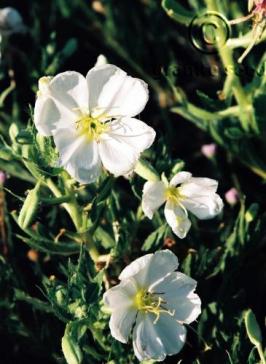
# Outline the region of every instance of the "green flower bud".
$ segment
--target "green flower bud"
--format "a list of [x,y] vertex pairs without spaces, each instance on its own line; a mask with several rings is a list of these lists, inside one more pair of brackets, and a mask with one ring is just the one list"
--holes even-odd
[[69,328],[69,324],[67,324],[66,328],[65,333],[62,339],[62,349],[65,359],[66,360],[68,364],[81,364],[83,357],[82,351],[79,347],[78,343],[72,337]]
[[12,123],[9,129],[9,135],[12,142],[12,143],[16,143],[16,138],[19,133],[19,129],[17,125],[14,123]]
[[25,229],[31,224],[35,217],[37,210],[39,199],[40,190],[41,182],[39,181],[36,185],[34,189],[30,190],[25,200],[21,210],[18,218],[18,222],[19,226],[23,229]]
[[156,171],[147,161],[140,159],[139,160],[136,165],[134,172],[144,179],[148,181],[157,181],[160,179],[159,176]]

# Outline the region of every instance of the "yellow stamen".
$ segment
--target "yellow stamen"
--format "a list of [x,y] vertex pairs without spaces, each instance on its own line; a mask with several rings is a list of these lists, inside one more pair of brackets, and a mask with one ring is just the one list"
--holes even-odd
[[134,300],[134,305],[137,309],[137,310],[141,311],[145,313],[151,313],[155,315],[155,319],[153,323],[156,324],[160,317],[160,314],[163,313],[169,314],[170,316],[174,316],[175,312],[176,311],[171,311],[164,308],[163,305],[167,303],[158,295],[160,294],[148,292],[147,290],[141,289],[137,292],[137,293]]
[[175,203],[176,204],[180,202],[183,198],[182,194],[180,192],[180,188],[178,188],[173,186],[169,186],[166,190],[165,195],[167,200]]
[[96,140],[97,141],[102,133],[106,132],[108,128],[108,124],[102,122],[99,117],[97,118],[93,117],[88,114],[81,114],[81,116],[76,122],[76,126],[78,131],[80,135],[84,135],[87,137],[88,141]]

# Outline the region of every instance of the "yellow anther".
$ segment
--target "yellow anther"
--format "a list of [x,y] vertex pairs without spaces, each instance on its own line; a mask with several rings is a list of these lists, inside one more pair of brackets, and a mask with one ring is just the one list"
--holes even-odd
[[173,186],[169,186],[166,190],[165,195],[167,200],[173,202],[177,204],[183,197],[181,193],[179,188]]
[[100,135],[106,131],[108,129],[108,125],[100,120],[100,118],[96,118],[92,117],[88,114],[82,114],[76,122],[76,127],[80,135],[84,135],[87,137],[88,141],[96,140],[97,141]]
[[171,316],[175,315],[175,311],[170,311],[163,307],[164,306],[162,305],[167,303],[158,295],[160,294],[148,292],[147,290],[141,289],[137,292],[137,293],[134,300],[134,305],[138,310],[143,312],[146,313],[151,313],[155,315],[155,319],[153,323],[156,324],[160,317],[161,313],[165,313],[170,315]]

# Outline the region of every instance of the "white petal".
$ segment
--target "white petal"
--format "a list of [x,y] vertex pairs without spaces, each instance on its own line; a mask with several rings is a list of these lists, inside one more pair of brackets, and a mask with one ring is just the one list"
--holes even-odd
[[192,176],[193,175],[189,172],[187,172],[183,171],[178,173],[171,179],[170,184],[172,186],[176,186],[189,180]]
[[50,136],[54,133],[56,129],[61,127],[64,128],[73,127],[73,126],[78,118],[77,114],[70,110],[69,110],[62,104],[48,96],[38,96],[36,100],[34,111],[34,122],[37,129],[40,134],[46,136]]
[[140,361],[152,359],[158,361],[163,361],[167,355],[173,355],[178,353],[182,348],[185,342],[186,334],[186,329],[174,320],[170,315],[162,314],[156,324],[154,322],[155,316],[151,314],[146,314],[142,315],[138,315],[137,321],[133,331],[133,346],[135,354]]
[[217,191],[218,183],[217,181],[212,179],[206,178],[197,178],[191,177],[187,182],[183,183],[180,187],[180,192],[186,196],[190,197],[195,196],[199,196],[204,195],[208,196],[210,193],[214,193]]
[[139,258],[138,258],[131,263],[123,269],[119,276],[119,279],[122,280],[128,279],[135,276],[135,275],[141,271],[149,265],[151,260],[153,256],[153,254],[147,254],[143,256]]
[[170,226],[175,234],[181,239],[185,238],[191,226],[191,223],[184,208],[180,207],[180,206],[175,204],[170,201],[167,201],[164,211],[165,217],[167,221],[167,222]]
[[40,134],[46,136],[51,136],[53,131],[56,127],[58,120],[60,120],[60,112],[57,107],[55,103],[51,98],[48,97],[38,96],[35,103],[34,114],[34,122],[37,129]]
[[100,93],[101,93],[104,86],[115,73],[117,71],[117,67],[109,64],[105,64],[107,65],[98,65],[92,68],[88,73],[86,77],[89,91],[89,109],[94,111],[94,113],[96,112],[95,108],[98,108],[98,113],[100,114],[104,112],[104,110],[100,109],[98,105],[98,100]]
[[187,198],[182,202],[184,206],[198,218],[201,219],[207,219],[212,218],[219,214],[221,211],[223,207],[223,202],[219,195],[215,193],[210,193],[209,196],[205,195],[199,196],[194,196]]
[[88,142],[85,136],[78,136],[75,129],[67,128],[69,129],[57,129],[54,134],[54,138],[55,144],[58,150],[60,158],[60,165],[64,167],[73,178],[81,183],[91,183],[97,180],[101,172],[101,164],[98,151],[98,146],[96,142]]
[[129,173],[134,169],[142,151],[150,147],[155,137],[155,133],[153,129],[144,123],[138,120],[129,118],[123,118],[115,121],[109,124],[109,130],[105,133],[101,135],[99,146],[99,150],[102,162],[105,168],[116,176],[124,175]]
[[153,286],[152,291],[155,292],[161,292],[163,293],[161,297],[167,302],[167,307],[170,311],[174,312],[174,318],[180,322],[183,323],[189,324],[194,321],[198,317],[201,312],[201,301],[198,295],[194,291],[196,287],[197,282],[191,278],[179,272],[173,272],[166,277],[155,285]]
[[167,250],[158,251],[154,254],[148,254],[144,256],[139,258],[134,261],[122,271],[119,277],[120,280],[127,279],[130,277],[134,277],[139,286],[143,287],[148,288],[153,284],[162,278],[169,273],[177,269],[178,265],[178,261],[176,256],[171,251],[166,249]]
[[132,307],[128,307],[126,308],[120,308],[120,309],[113,312],[110,319],[109,326],[111,331],[111,335],[117,340],[123,343],[126,343],[130,334],[137,315],[137,310]]
[[77,108],[88,109],[88,89],[86,80],[80,73],[72,71],[67,71],[59,74],[52,79],[49,84],[49,93],[52,98],[63,105],[69,110],[72,111]]
[[159,361],[163,361],[166,356],[165,350],[160,337],[159,338],[155,329],[155,325],[153,324],[154,318],[151,314],[143,314],[139,312],[137,318],[136,324],[133,331],[133,344],[134,352],[136,356],[140,361],[152,359]]
[[168,314],[161,314],[159,319],[155,326],[155,329],[163,344],[166,355],[174,355],[180,352],[183,347],[185,343],[186,337],[186,328],[182,325],[177,322],[173,317]]
[[165,184],[161,181],[153,182],[149,181],[144,184],[143,190],[142,203],[142,209],[145,215],[150,219],[152,219],[154,213],[166,200],[165,194],[166,190]]
[[127,279],[116,286],[108,290],[104,293],[103,298],[105,305],[111,308],[112,309],[118,309],[121,307],[127,307],[132,306],[134,298],[138,288],[137,287],[134,280],[132,279]]
[[148,88],[146,83],[139,79],[130,77],[121,69],[113,65],[107,64],[108,65],[98,66],[89,71],[87,77],[90,93],[90,106],[94,113],[99,114],[103,113],[113,117],[122,116],[128,116],[133,117],[140,113],[144,108],[148,100]]

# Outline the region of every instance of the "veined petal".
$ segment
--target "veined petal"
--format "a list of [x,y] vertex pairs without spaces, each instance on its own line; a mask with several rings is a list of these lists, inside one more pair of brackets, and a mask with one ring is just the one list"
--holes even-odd
[[104,114],[116,118],[116,117],[125,116],[133,117],[140,113],[144,108],[148,100],[148,88],[146,83],[139,79],[130,77],[122,69],[110,64],[105,64],[107,65],[97,66],[90,70],[87,76],[88,86],[89,84],[89,90],[93,90],[93,95],[90,95],[90,107],[95,115]]
[[156,282],[169,273],[170,273],[177,269],[178,265],[178,260],[176,256],[171,251],[166,249],[167,250],[158,251],[154,254],[148,254],[135,260],[122,271],[119,277],[120,280],[127,279],[130,277],[133,277],[139,286],[142,287],[149,288]]
[[153,129],[144,123],[138,120],[129,118],[123,118],[110,123],[108,131],[102,134],[100,138],[99,149],[102,162],[105,168],[116,176],[124,175],[130,173],[134,169],[141,152],[150,147],[155,137],[155,133]]
[[136,356],[140,361],[152,359],[159,361],[163,361],[166,357],[166,353],[160,337],[158,335],[155,329],[155,325],[153,324],[154,320],[153,315],[149,314],[143,314],[139,312],[137,318],[135,326],[133,330],[133,344],[134,352]]
[[163,298],[167,303],[167,308],[171,312],[175,312],[173,317],[181,323],[189,324],[194,321],[198,317],[201,312],[201,301],[198,295],[194,291],[196,287],[197,282],[191,278],[179,272],[173,272],[153,286],[152,292],[161,292]]
[[143,256],[139,258],[138,258],[131,263],[123,269],[119,276],[120,281],[121,280],[125,280],[135,276],[135,275],[141,271],[149,265],[151,260],[153,256],[153,254],[147,254]]
[[101,164],[98,151],[98,147],[96,142],[88,142],[85,136],[78,136],[76,130],[73,128],[66,129],[57,129],[54,135],[54,141],[59,153],[61,166],[63,166],[73,178],[81,183],[91,183],[96,181],[99,176],[101,172]]
[[191,177],[187,182],[183,183],[180,187],[180,192],[184,195],[189,197],[206,195],[207,196],[211,193],[215,193],[217,190],[218,186],[218,182],[215,180],[209,178],[205,178]]
[[182,202],[185,207],[198,218],[201,219],[207,219],[212,218],[219,214],[222,210],[223,206],[223,202],[219,195],[215,193],[211,193],[207,196],[208,195],[196,196],[192,196],[185,199]]
[[137,321],[133,331],[133,345],[135,354],[140,361],[152,359],[158,361],[163,361],[167,355],[173,355],[178,353],[182,348],[185,342],[186,334],[186,329],[178,323],[168,314],[161,314],[157,323],[154,323],[155,317],[151,314],[145,314],[141,315],[138,315]]
[[34,122],[37,129],[40,134],[46,136],[51,136],[55,130],[61,126],[64,128],[71,127],[74,125],[77,118],[75,113],[70,110],[68,110],[65,106],[49,96],[45,95],[41,95],[36,98],[34,113]]
[[121,283],[105,292],[103,296],[104,304],[112,309],[120,309],[120,307],[127,307],[132,306],[135,294],[136,294],[138,288],[137,287],[134,280],[135,279],[128,279],[121,282]]
[[88,93],[88,89],[86,80],[84,76],[77,72],[72,71],[68,71],[59,74],[52,79],[49,84],[49,92],[50,96],[58,102],[65,106],[68,110],[73,111],[78,108],[79,109],[88,109],[88,100],[89,96]]
[[159,181],[153,182],[149,181],[144,184],[143,190],[142,203],[142,209],[145,215],[150,219],[152,219],[154,213],[166,200],[165,194],[166,190],[165,184],[161,181]]
[[95,113],[101,114],[105,112],[105,110],[101,109],[100,108],[98,104],[98,99],[101,93],[104,86],[116,72],[118,68],[118,67],[108,64],[104,64],[106,65],[97,65],[90,70],[87,74],[86,78],[89,92],[89,109]]
[[57,107],[55,103],[51,98],[48,97],[38,96],[35,103],[34,114],[34,121],[36,128],[41,135],[46,136],[51,136],[53,131],[56,127],[58,120],[60,120],[60,112]]
[[183,171],[178,173],[171,179],[170,184],[172,186],[176,186],[187,181],[191,179],[192,175],[190,172]]
[[123,343],[126,343],[130,334],[137,315],[137,310],[132,307],[128,307],[126,308],[120,308],[120,309],[113,312],[110,319],[109,325],[111,332],[111,334],[114,338]]
[[162,313],[158,321],[154,326],[158,337],[160,338],[163,345],[164,349],[166,355],[174,355],[180,352],[183,347],[185,343],[186,337],[186,328],[175,320],[173,317],[166,313]]
[[175,234],[181,239],[185,238],[191,226],[191,223],[184,208],[183,208],[176,204],[170,201],[167,201],[165,207],[164,212],[167,222],[170,226]]

